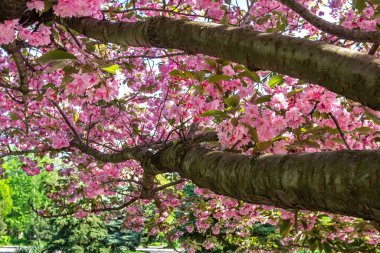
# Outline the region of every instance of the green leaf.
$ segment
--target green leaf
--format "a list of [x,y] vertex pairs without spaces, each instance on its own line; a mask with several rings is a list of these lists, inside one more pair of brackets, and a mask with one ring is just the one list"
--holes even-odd
[[351,133],[353,133],[357,132],[363,134],[369,133],[375,131],[375,130],[369,127],[360,127],[358,128],[357,128],[351,131]]
[[205,60],[207,64],[215,68],[217,65],[216,61],[215,60],[210,58],[206,58]]
[[197,81],[201,82],[205,80],[206,73],[203,71],[199,71],[197,72],[193,72],[194,77]]
[[100,69],[111,74],[116,74],[117,71],[121,71],[122,70],[118,64],[113,64],[115,65],[112,65],[105,67],[102,68]]
[[252,139],[255,143],[259,143],[258,134],[256,128],[253,127],[245,123],[242,124],[248,128],[248,131]]
[[318,142],[308,139],[304,139],[306,140],[302,140],[301,143],[306,145],[307,146],[314,148],[320,148],[320,146]]
[[284,220],[283,220],[280,226],[280,233],[282,238],[286,237],[290,231],[290,230],[292,226],[292,224],[290,220],[288,219]]
[[380,119],[374,115],[368,112],[366,114],[367,118],[371,119],[375,124],[380,125]]
[[263,151],[271,147],[273,143],[271,142],[273,141],[266,141],[258,143],[257,143],[254,149],[254,152],[258,152]]
[[332,249],[331,245],[327,242],[324,242],[323,245],[324,250],[326,253],[330,253],[333,252]]
[[229,118],[230,116],[226,113],[222,111],[216,110],[209,110],[205,112],[200,115],[201,116],[211,116],[218,117]]
[[273,88],[283,83],[284,81],[283,77],[279,75],[275,75],[271,77],[268,82],[268,87],[269,85],[272,89]]
[[283,140],[288,140],[289,138],[285,136],[280,136],[282,135],[278,136],[277,136],[271,139],[271,142],[274,142],[272,143]]
[[316,238],[313,237],[309,239],[310,249],[313,253],[317,248],[318,246]]
[[75,112],[73,116],[74,122],[76,123],[78,121],[79,117],[80,116],[78,112]]
[[62,80],[62,84],[64,85],[70,82],[74,79],[71,75],[71,74],[79,72],[75,69],[76,68],[69,66],[67,66],[63,68],[63,70],[65,73],[65,75]]
[[242,72],[239,75],[239,76],[244,77],[246,77],[250,79],[255,82],[260,82],[260,78],[256,72],[248,71],[250,70],[246,70]]
[[133,12],[128,12],[130,13],[127,13],[123,16],[128,19],[129,19],[135,15],[137,13]]
[[77,59],[74,55],[62,50],[58,49],[54,50],[52,50],[48,52],[40,57],[36,59],[36,62],[40,62],[46,64],[57,61],[72,59],[76,60]]
[[288,98],[297,94],[303,91],[303,89],[299,88],[301,89],[297,89],[292,91],[287,94],[287,98]]
[[154,178],[158,181],[159,185],[164,185],[170,183],[170,180],[165,177],[161,174],[159,174]]
[[354,4],[353,5],[354,9],[355,9],[359,12],[361,13],[364,9],[366,6],[366,0],[354,0]]
[[326,126],[324,127],[319,126],[309,129],[301,128],[300,131],[303,134],[308,134],[321,133],[328,132],[334,134],[339,133],[337,129],[334,129],[330,127]]
[[224,15],[222,19],[220,21],[221,24],[228,25],[229,19],[227,15]]
[[52,0],[44,0],[44,9],[41,11],[39,11],[39,16],[40,16],[44,13],[49,11],[52,7],[54,3],[54,1]]
[[193,87],[192,85],[192,88],[202,94],[205,92],[204,88],[202,86],[198,85],[194,85]]
[[330,140],[337,143],[345,145],[345,143],[343,139],[339,138],[331,138]]
[[255,104],[259,104],[263,103],[268,102],[270,101],[273,95],[265,95],[263,96],[262,96],[256,99],[255,103],[254,101]]
[[240,101],[240,97],[237,95],[231,95],[231,96],[225,99],[224,100],[225,104],[229,106],[230,107],[237,107],[239,105]]
[[50,66],[50,68],[45,72],[48,73],[52,73],[57,70],[59,69],[63,69],[66,65],[67,64],[63,61],[58,61],[54,63]]
[[212,83],[213,83],[221,81],[229,80],[231,77],[229,76],[217,74],[210,76],[208,79],[209,82]]
[[176,69],[173,70],[172,69],[169,73],[170,76],[178,76],[183,73]]
[[9,112],[9,117],[11,120],[15,120],[19,119],[19,117],[16,113],[12,112]]

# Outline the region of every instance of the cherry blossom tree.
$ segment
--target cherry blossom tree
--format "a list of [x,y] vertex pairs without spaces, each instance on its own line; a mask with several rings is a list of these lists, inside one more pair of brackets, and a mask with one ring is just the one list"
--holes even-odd
[[[40,209],[40,215],[49,217],[72,215],[84,217],[91,213],[106,212],[110,215],[125,215],[125,225],[139,229],[148,222],[144,214],[143,206],[154,202],[158,213],[149,222],[152,234],[164,230],[172,240],[195,230],[208,236],[201,246],[190,240],[183,244],[191,252],[201,247],[213,249],[218,234],[233,235],[242,249],[251,251],[259,245],[253,242],[249,228],[256,223],[280,224],[281,246],[319,248],[326,251],[364,250],[374,251],[380,240],[377,230],[380,219],[380,156],[379,151],[380,131],[380,61],[377,55],[380,40],[378,3],[372,0],[351,2],[344,0],[319,1],[273,0],[242,1],[218,0],[134,0],[130,1],[86,0],[1,0],[0,5],[0,100],[1,158],[19,155],[25,172],[32,177],[44,169],[48,171],[58,170],[62,180],[48,189],[50,198],[56,202],[55,208]],[[33,157],[47,155],[65,162],[60,165],[37,163]],[[194,191],[201,197],[191,202],[184,192],[190,181],[198,186]],[[172,218],[173,210],[183,210],[184,217]],[[197,218],[196,227],[189,223],[190,214]]]

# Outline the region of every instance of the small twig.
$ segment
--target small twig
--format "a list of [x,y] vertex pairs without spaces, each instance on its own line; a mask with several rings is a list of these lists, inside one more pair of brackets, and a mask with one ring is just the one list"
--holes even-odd
[[66,115],[60,107],[55,101],[51,100],[50,100],[52,104],[56,107],[66,123],[72,131],[76,138],[80,141],[81,141],[80,135],[78,133],[67,117]]
[[334,122],[344,143],[348,150],[352,150],[348,144],[346,140],[345,136],[335,116],[330,112],[329,114],[328,112],[328,114]]
[[174,186],[181,183],[185,182],[185,180],[183,179],[182,179],[166,184],[153,189],[154,192],[157,192],[165,189],[169,187]]
[[297,234],[298,232],[298,217],[299,211],[300,210],[296,209],[294,211],[294,229]]
[[313,117],[313,115],[317,108],[317,106],[319,103],[319,101],[316,101],[313,108],[309,114],[311,117],[312,119]]
[[374,55],[379,47],[380,45],[380,43],[374,43],[371,47],[368,53],[370,55]]

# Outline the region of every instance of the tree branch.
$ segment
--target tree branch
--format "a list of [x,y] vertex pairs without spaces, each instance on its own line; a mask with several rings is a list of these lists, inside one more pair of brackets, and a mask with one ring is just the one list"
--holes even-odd
[[250,156],[213,150],[197,145],[182,144],[173,146],[163,150],[158,154],[160,163],[157,167],[164,168],[168,172],[177,172],[183,177],[189,179],[198,186],[209,189],[216,193],[228,196],[251,203],[267,205],[290,209],[313,210],[330,212],[359,217],[380,222],[380,151],[352,151],[346,150],[342,151],[278,155],[264,155],[257,158]]
[[[372,56],[336,46],[320,42],[315,42],[300,38],[295,38],[277,34],[263,33],[244,28],[239,28],[211,23],[181,20],[159,17],[151,18],[146,21],[131,23],[101,21],[89,17],[85,18],[73,18],[59,20],[66,26],[86,36],[103,42],[140,47],[151,47],[179,49],[191,54],[199,53],[229,60],[242,64],[251,69],[259,69],[268,70],[298,78],[308,82],[319,84],[330,90],[375,109],[380,109],[380,60]],[[214,45],[209,45],[211,40]]]
[[23,95],[27,95],[29,88],[28,89],[27,79],[27,70],[25,62],[25,58],[23,56],[21,52],[21,47],[16,43],[18,42],[14,41],[6,45],[2,45],[2,46],[6,51],[7,53],[11,55],[15,62],[18,71],[20,82],[20,84],[19,91],[23,93]]
[[0,159],[4,158],[8,156],[17,156],[29,154],[36,154],[50,152],[58,152],[67,150],[67,148],[57,149],[50,148],[48,149],[39,150],[37,149],[26,150],[14,151],[8,151],[10,152],[0,154]]
[[348,144],[344,134],[340,126],[338,121],[334,115],[331,112],[329,113],[328,114],[335,124],[342,139],[345,145],[348,150],[351,150],[350,146]]
[[285,5],[298,14],[307,21],[314,26],[322,31],[330,34],[342,39],[350,40],[360,42],[369,42],[376,43],[380,42],[380,31],[368,31],[354,30],[343,27],[329,22],[317,16],[311,12],[304,6],[300,3],[295,0],[278,0]]
[[26,4],[27,0],[1,0],[0,3],[0,22],[4,21],[8,19],[13,19],[20,18],[21,14],[26,10]]
[[379,47],[380,45],[380,43],[374,43],[371,47],[368,53],[370,55],[374,55]]

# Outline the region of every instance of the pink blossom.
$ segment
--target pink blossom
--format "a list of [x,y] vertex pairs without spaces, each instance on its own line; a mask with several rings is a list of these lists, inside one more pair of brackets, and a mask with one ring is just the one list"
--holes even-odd
[[369,6],[367,7],[363,10],[363,12],[364,16],[368,18],[370,18],[374,15],[374,11],[373,7]]
[[53,171],[54,169],[54,165],[55,164],[51,163],[45,167],[45,170],[49,172]]
[[64,132],[61,132],[51,137],[52,143],[52,147],[56,149],[65,148],[63,147],[68,147],[70,145],[66,135]]
[[295,107],[294,107],[290,109],[285,113],[285,117],[288,122],[288,125],[293,128],[297,128],[303,121],[303,119],[300,112],[299,108]]
[[215,247],[214,243],[209,240],[207,240],[203,243],[203,247],[207,250],[209,250]]
[[82,74],[71,74],[74,79],[74,80],[68,84],[67,84],[65,93],[69,94],[76,95],[82,95],[85,93],[86,89],[94,85],[98,82],[96,75],[92,74],[84,73]]
[[18,22],[19,21],[15,19],[13,20],[6,20],[2,25],[0,22],[0,32],[1,30],[0,37],[0,45],[7,44],[11,42],[15,37],[15,29],[16,25]]
[[99,9],[102,2],[102,0],[58,0],[58,2],[53,8],[54,11],[56,15],[63,17],[84,16],[91,16],[96,13]]
[[50,40],[50,36],[51,32],[50,27],[45,26],[41,25],[37,31],[35,31],[31,32],[28,28],[22,29],[19,32],[21,38],[28,41],[30,45],[37,47],[38,46],[42,46],[47,45],[51,42]]
[[287,99],[286,98],[283,93],[278,93],[272,96],[271,101],[273,105],[276,109],[286,109],[288,105]]
[[186,229],[188,233],[192,233],[194,231],[194,227],[192,226],[186,226]]
[[228,66],[225,66],[222,68],[223,74],[228,76],[232,76],[236,73],[235,72],[231,66],[230,65],[226,65]]
[[37,9],[35,10],[40,11],[44,10],[44,2],[40,0],[32,0],[26,4],[28,9],[30,10]]

